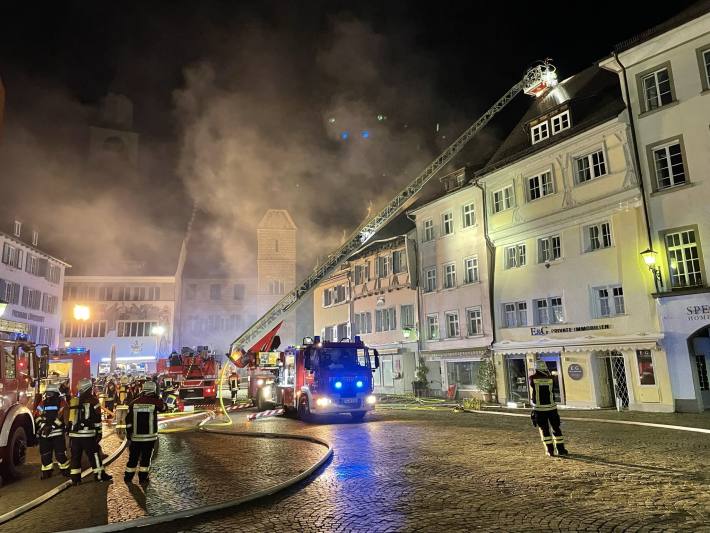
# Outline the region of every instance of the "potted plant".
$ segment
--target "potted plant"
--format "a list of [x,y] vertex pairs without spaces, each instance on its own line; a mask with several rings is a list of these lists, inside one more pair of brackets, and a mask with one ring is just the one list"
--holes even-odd
[[412,383],[413,391],[416,397],[426,396],[428,392],[428,377],[429,369],[426,364],[424,358],[420,356],[418,362],[418,366],[415,375],[415,379]]
[[491,357],[487,357],[481,361],[478,371],[478,377],[479,387],[483,394],[483,400],[490,403],[493,399],[496,391],[496,383],[495,368]]

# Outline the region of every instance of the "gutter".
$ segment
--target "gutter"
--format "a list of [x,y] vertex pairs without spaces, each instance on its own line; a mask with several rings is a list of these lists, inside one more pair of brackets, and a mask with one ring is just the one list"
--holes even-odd
[[481,190],[482,194],[483,218],[484,236],[489,254],[488,263],[489,264],[488,273],[489,306],[491,318],[492,338],[491,346],[497,341],[496,336],[495,304],[494,299],[494,286],[496,255],[496,249],[489,236],[488,225],[488,216],[486,192],[484,188],[479,184],[479,179],[475,179],[472,183],[477,188]]

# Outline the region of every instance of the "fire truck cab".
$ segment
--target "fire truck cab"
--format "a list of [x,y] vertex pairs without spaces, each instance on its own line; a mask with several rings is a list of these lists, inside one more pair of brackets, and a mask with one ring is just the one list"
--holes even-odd
[[303,346],[288,348],[282,353],[278,372],[273,384],[265,384],[260,388],[258,406],[273,404],[293,413],[303,420],[308,420],[314,415],[349,413],[356,420],[362,420],[368,411],[374,409],[376,400],[373,394],[373,373],[379,366],[379,355],[376,350],[371,350],[356,336],[354,341],[337,342],[321,341],[319,337],[305,338]]
[[197,346],[196,351],[184,346],[181,354],[174,353],[168,360],[167,373],[164,379],[168,379],[170,383],[179,385],[179,397],[185,401],[213,402],[216,398],[216,388],[217,370],[214,355],[210,353],[207,346]]

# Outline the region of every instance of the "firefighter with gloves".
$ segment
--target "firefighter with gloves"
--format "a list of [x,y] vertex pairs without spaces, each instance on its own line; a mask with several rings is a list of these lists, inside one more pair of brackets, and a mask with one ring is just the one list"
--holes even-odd
[[128,406],[129,384],[128,377],[124,375],[120,379],[117,394],[117,404],[115,412],[116,417],[115,420],[117,432],[121,438],[125,431]]
[[126,465],[124,479],[126,483],[132,482],[135,472],[138,471],[139,483],[148,483],[151,461],[154,448],[158,435],[158,413],[165,411],[165,406],[162,400],[157,394],[157,387],[154,381],[144,381],[140,394],[129,404],[127,423],[127,436],[129,440],[129,457]]
[[66,426],[65,421],[67,414],[67,403],[61,395],[58,384],[48,384],[41,400],[36,407],[36,434],[38,439],[41,462],[41,479],[51,478],[53,471],[53,454],[59,465],[60,471],[65,477],[69,477],[69,469],[70,463],[67,457],[65,435]]
[[564,440],[561,429],[561,423],[553,393],[553,379],[544,360],[537,360],[536,365],[536,372],[529,377],[529,383],[531,390],[531,397],[533,409],[531,413],[531,418],[533,426],[538,428],[548,456],[555,456],[555,448],[558,456],[564,456],[569,454],[564,445]]
[[97,481],[109,481],[113,478],[104,471],[99,444],[102,436],[101,407],[97,398],[92,392],[92,383],[90,379],[81,379],[78,384],[78,396],[71,399],[69,419],[69,435],[71,439],[71,468],[70,475],[73,485],[78,485],[81,481],[81,462],[83,453],[87,455]]
[[237,401],[238,392],[239,388],[239,382],[240,380],[238,372],[232,371],[229,377],[229,386],[231,394],[232,403],[235,404]]

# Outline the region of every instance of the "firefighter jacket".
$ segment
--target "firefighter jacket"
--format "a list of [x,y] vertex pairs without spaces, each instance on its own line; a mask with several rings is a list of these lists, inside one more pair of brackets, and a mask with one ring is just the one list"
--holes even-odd
[[127,435],[130,440],[135,442],[156,441],[158,434],[158,412],[165,412],[165,404],[157,395],[151,394],[140,394],[129,405],[127,420]]
[[531,398],[533,409],[537,411],[551,411],[557,408],[554,398],[553,389],[554,382],[552,376],[545,372],[537,371],[529,377],[529,383],[531,390]]
[[35,409],[36,413],[36,417],[35,421],[36,427],[36,434],[38,438],[51,438],[63,435],[66,429],[67,403],[61,396],[48,396],[40,401]]
[[97,398],[92,394],[84,396],[72,398],[69,405],[69,436],[73,438],[101,438],[102,434],[101,411],[101,407]]
[[108,402],[115,402],[117,394],[116,385],[112,382],[106,386],[105,391],[105,401]]
[[230,390],[235,390],[239,388],[239,375],[235,373],[232,373],[229,377],[229,386]]

